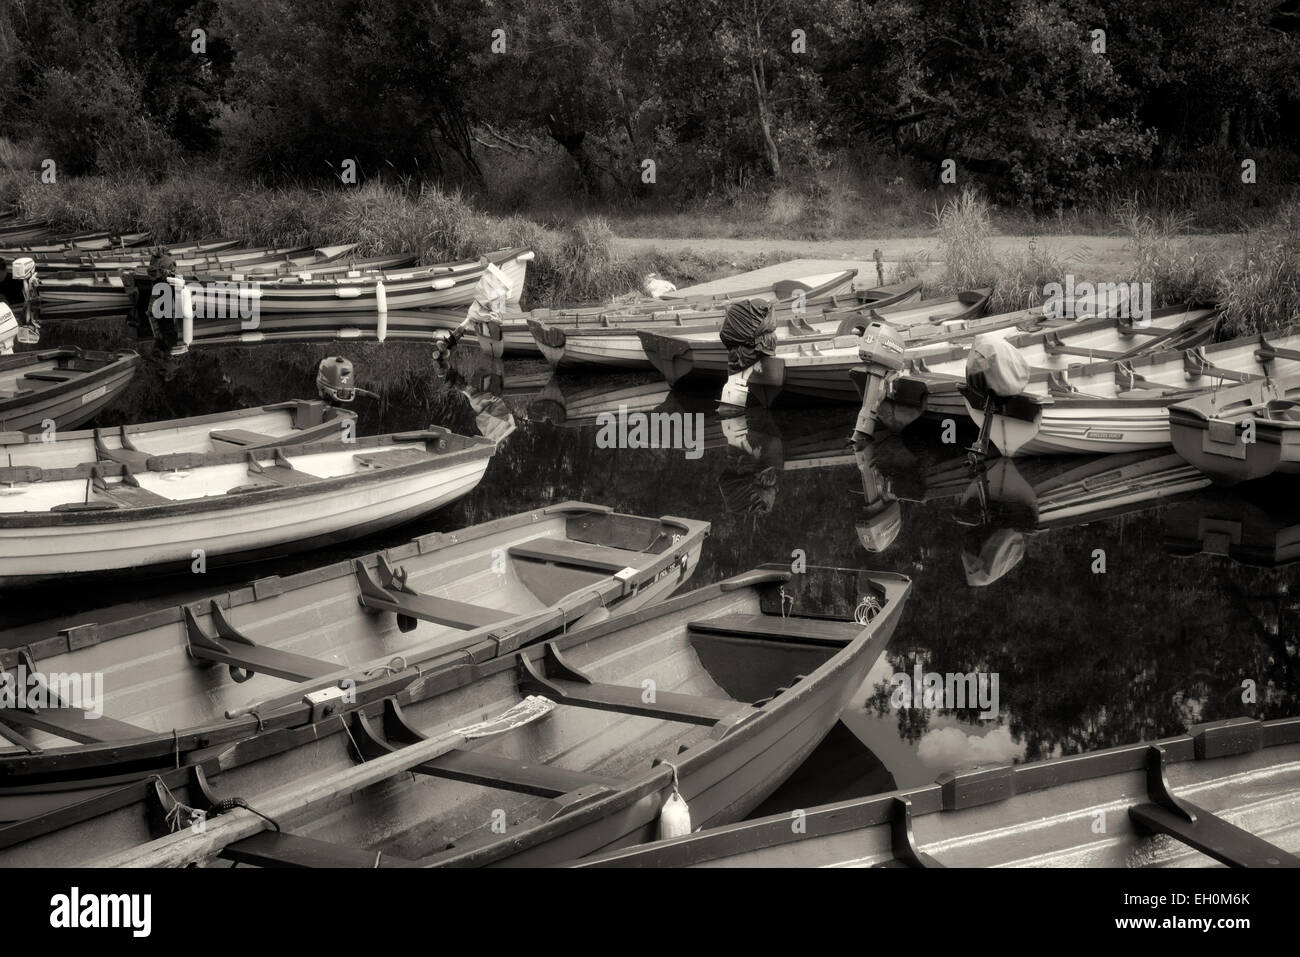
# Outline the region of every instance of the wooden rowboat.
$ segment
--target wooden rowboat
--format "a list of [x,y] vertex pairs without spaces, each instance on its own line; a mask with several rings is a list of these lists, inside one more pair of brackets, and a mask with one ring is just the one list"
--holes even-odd
[[[704,331],[716,337],[725,316],[724,306],[704,310],[672,311],[623,315],[604,313],[598,316],[554,316],[544,319],[529,315],[525,321],[539,351],[553,367],[588,366],[632,368],[652,368],[652,362],[642,347],[640,332],[657,329]],[[832,297],[849,289],[857,270],[847,270],[842,272],[809,277],[805,281],[783,284],[776,305],[777,314],[799,318],[808,307],[815,307]],[[889,292],[890,296],[905,295],[905,289],[915,285],[901,284]],[[509,330],[509,321],[502,321],[502,336]]]
[[1212,391],[1169,406],[1170,437],[1175,450],[1181,457],[1215,481],[1227,484],[1259,478],[1275,473],[1296,474],[1300,468],[1300,373],[1276,379],[1272,377]]
[[[34,258],[78,256],[82,253],[135,247],[148,241],[150,235],[147,231],[115,235],[102,232],[67,237],[58,237],[43,243],[0,248],[0,256],[11,257],[29,256]],[[0,234],[0,239],[6,238]]]
[[[1300,326],[1292,326],[1272,334],[1245,337],[1185,351],[1169,350],[1130,360],[1117,360],[1075,368],[1051,378],[1031,379],[1027,390],[1014,397],[993,400],[988,436],[1004,455],[1113,453],[1164,447],[1171,442],[1169,409],[1173,404],[1234,384],[1300,374]],[[982,427],[990,398],[964,385],[960,387],[970,417]]]
[[[283,727],[223,750],[218,779],[204,792],[189,769],[166,773],[167,800],[203,809],[208,799],[237,795],[279,824],[272,834],[266,819],[241,809],[208,814],[202,829],[148,830],[148,818],[135,807],[81,822],[51,836],[59,842],[32,840],[5,855],[16,863],[62,863],[92,845],[105,854],[90,866],[176,865],[219,858],[272,866],[338,864],[457,866],[550,864],[652,838],[674,789],[689,807],[691,827],[733,822],[753,808],[798,766],[834,724],[887,642],[901,615],[910,582],[891,573],[858,573],[849,582],[862,622],[782,613],[805,599],[787,571],[761,570],[481,663],[377,677],[383,698],[360,683],[355,708],[308,727]],[[183,811],[171,817],[180,828],[189,817]],[[291,707],[299,715],[309,710],[298,698]]]
[[9,432],[48,429],[47,422],[53,422],[55,429],[71,429],[91,418],[111,402],[129,382],[140,358],[134,351],[104,352],[85,351],[75,348],[60,348],[0,357],[0,430]]
[[578,865],[638,867],[1003,866],[1056,867],[1206,866],[1212,861],[1239,867],[1297,867],[1300,848],[1300,719],[1257,720],[1238,718],[1192,726],[1185,735],[1044,761],[942,775],[934,784],[760,819],[588,859]]
[[[885,322],[916,337],[965,329],[984,313],[991,289],[969,290],[956,296],[913,301],[919,284],[909,284],[912,295],[896,300],[891,304],[885,301],[848,310],[827,308],[821,319],[805,321],[803,317],[791,316],[777,326],[777,346],[794,344],[804,348],[813,343],[828,345],[838,336],[846,336],[873,320]],[[697,382],[725,380],[728,374],[728,350],[717,335],[722,323],[713,328],[681,330],[644,330],[640,335],[643,351],[653,365],[673,387]]]
[[[472,301],[475,288],[489,262],[504,271],[510,286],[507,304],[517,304],[522,294],[527,265],[534,255],[530,249],[518,247],[496,251],[480,258],[401,271],[385,271],[353,278],[331,275],[302,280],[293,275],[256,280],[251,290],[240,295],[256,305],[268,327],[273,320],[269,314],[291,313],[320,315],[338,311],[375,313],[393,309],[442,308],[467,307]],[[224,305],[230,290],[202,286],[194,296],[195,310]],[[203,335],[213,337],[229,335],[233,330],[218,319],[197,324],[195,341],[200,341],[200,329],[206,330]]]
[[[136,301],[147,302],[156,280],[138,267],[134,273],[124,270],[119,274],[103,270],[86,270],[43,272],[38,277],[37,293],[42,319],[96,314],[130,308]],[[178,261],[177,269],[204,282],[244,282],[257,280],[267,276],[294,274],[315,275],[332,275],[354,269],[364,269],[348,257],[357,244],[344,244],[316,249],[257,250],[239,253],[209,255]],[[380,257],[373,262],[378,267],[409,261],[411,257]]]
[[[58,269],[79,269],[105,271],[116,271],[147,266],[157,249],[161,249],[182,262],[199,259],[220,253],[245,256],[259,250],[237,248],[240,241],[228,239],[212,239],[170,244],[122,249],[113,248],[100,251],[88,251],[75,254],[47,254],[38,258],[43,267]],[[307,247],[281,247],[301,251]],[[263,255],[273,249],[260,249]]]
[[[1036,379],[1047,380],[1054,374],[1066,372],[1084,363],[1135,357],[1154,351],[1191,348],[1206,342],[1212,334],[1214,310],[1179,306],[1153,311],[1148,322],[1139,327],[1125,319],[1101,317],[1057,327],[1016,334],[1014,329],[1008,329],[1004,340],[1021,354]],[[965,384],[965,367],[971,344],[969,339],[945,348],[908,348],[903,371],[892,379],[876,412],[877,420],[894,431],[901,431],[922,416],[934,419],[966,417],[966,407],[959,388]]]
[[303,697],[352,679],[356,705],[378,700],[447,665],[487,662],[540,637],[580,630],[651,605],[677,590],[696,567],[709,525],[685,519],[653,519],[616,513],[606,507],[570,502],[447,533],[434,533],[386,551],[281,578],[276,576],[180,605],[142,612],[133,605],[22,627],[13,636],[23,650],[0,652],[0,665],[14,682],[21,666],[30,675],[102,673],[104,696],[91,707],[66,695],[60,707],[0,708],[0,863],[39,859],[48,865],[77,854],[77,822],[118,838],[147,839],[145,799],[154,775],[167,787],[203,768],[214,787],[226,786],[218,774],[239,756],[229,747],[262,731],[293,729],[281,747],[343,729],[338,719],[301,707]]
[[626,332],[637,328],[670,329],[719,329],[728,305],[752,295],[764,295],[776,302],[778,314],[793,313],[795,308],[861,308],[864,302],[889,303],[915,297],[919,284],[907,283],[875,290],[850,290],[855,270],[785,280],[751,293],[680,299],[665,298],[630,303],[618,302],[595,306],[537,309],[527,313],[506,313],[502,316],[476,321],[474,325],[480,348],[491,357],[541,354],[530,321],[567,330],[571,327],[585,330],[611,328]]
[[215,453],[181,453],[146,458],[143,469],[117,462],[48,470],[32,467],[0,468],[0,583],[9,585],[48,578],[156,567],[161,570],[189,568],[199,551],[207,563],[271,556],[353,538],[424,515],[470,492],[480,481],[496,445],[487,439],[461,436],[436,427],[425,431],[296,445],[288,457],[280,447]]
[[304,444],[356,433],[356,413],[318,400],[293,400],[264,406],[200,416],[119,426],[111,429],[57,430],[52,436],[15,432],[0,432],[0,466],[64,469],[95,462],[115,462],[146,469],[148,458],[178,453],[227,452]]
[[14,219],[0,224],[0,243],[7,245],[16,245],[43,239],[51,234],[50,223],[45,220],[20,220]]

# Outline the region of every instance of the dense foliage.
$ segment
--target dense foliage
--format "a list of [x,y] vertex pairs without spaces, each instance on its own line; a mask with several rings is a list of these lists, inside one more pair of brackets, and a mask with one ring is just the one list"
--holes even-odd
[[[684,201],[744,182],[787,181],[816,173],[836,157],[871,166],[883,158],[936,186],[946,159],[962,184],[981,178],[1001,201],[1053,210],[1129,185],[1187,201],[1213,202],[1241,183],[1241,162],[1254,159],[1259,183],[1294,181],[1300,153],[1300,4],[1295,0],[1198,0],[698,0],[690,5],[663,0],[381,0],[10,0],[0,8],[0,111],[7,136],[32,142],[70,171],[158,168],[167,158],[209,152],[262,179],[326,180],[353,158],[362,177],[390,173],[474,184],[499,157],[540,166],[542,153],[559,148],[577,190],[604,197],[633,197],[649,190]],[[656,163],[653,184],[647,181],[645,160]]]

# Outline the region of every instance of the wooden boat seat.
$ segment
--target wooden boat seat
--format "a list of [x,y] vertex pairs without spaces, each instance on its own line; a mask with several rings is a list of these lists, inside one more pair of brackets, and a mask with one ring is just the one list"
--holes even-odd
[[23,378],[44,382],[66,382],[80,377],[85,374],[79,371],[71,370],[52,369],[50,370],[29,372],[24,374]]
[[1071,346],[1062,341],[1058,333],[1048,333],[1042,345],[1047,355],[1071,355],[1083,357],[1098,361],[1119,359],[1124,357],[1125,353],[1109,350]]
[[168,505],[173,504],[173,500],[140,487],[123,483],[108,485],[103,488],[95,487],[95,494],[103,497],[119,505],[127,507],[145,507],[157,505]]
[[102,461],[109,461],[126,465],[132,469],[147,470],[150,456],[148,453],[126,448],[112,449],[100,447],[97,450],[97,457]]
[[362,468],[393,468],[415,464],[424,460],[428,457],[428,453],[422,449],[410,448],[400,448],[374,452],[359,453],[353,456],[353,460]]
[[508,548],[509,556],[572,566],[609,573],[617,572],[629,567],[635,567],[646,558],[643,553],[599,545],[575,542],[567,539],[559,539],[542,536]]
[[593,785],[617,787],[623,783],[616,779],[544,765],[537,765],[467,749],[454,749],[433,760],[411,768],[414,772],[503,790],[545,797],[557,797]]
[[596,682],[563,660],[553,641],[545,644],[542,670],[526,653],[519,658],[519,687],[522,692],[540,694],[559,704],[708,726],[722,725],[725,730],[759,712],[750,705],[735,700],[659,691],[647,702],[642,688]]
[[389,856],[379,852],[344,846],[280,831],[262,831],[252,836],[229,844],[222,850],[220,857],[227,860],[267,868],[399,868],[420,867],[418,863],[406,859]]
[[209,440],[245,448],[252,448],[276,444],[278,442],[284,441],[283,437],[279,437],[240,429],[231,429],[227,430],[213,430],[209,432]]
[[497,624],[514,616],[501,610],[415,592],[401,584],[400,578],[381,555],[379,571],[385,582],[377,581],[361,561],[354,561],[354,570],[360,593],[358,600],[362,607],[374,612],[391,611],[406,619],[421,620],[465,630],[472,630]]
[[241,681],[255,673],[270,675],[290,681],[304,681],[325,676],[339,670],[339,664],[290,652],[258,645],[232,626],[216,601],[210,601],[210,613],[216,632],[216,637],[210,637],[203,632],[188,605],[184,609],[188,653],[196,660],[229,665],[234,680]]
[[734,614],[688,623],[688,630],[700,634],[782,640],[813,644],[825,644],[840,647],[857,637],[863,627],[855,622],[830,619],[821,619],[758,614]]
[[26,669],[29,682],[36,681],[41,685],[51,707],[32,710],[0,709],[0,719],[9,725],[40,730],[80,743],[96,743],[134,739],[153,735],[153,731],[104,715],[94,716],[82,709],[73,707],[45,684],[32,658],[25,652],[19,652],[19,660]]

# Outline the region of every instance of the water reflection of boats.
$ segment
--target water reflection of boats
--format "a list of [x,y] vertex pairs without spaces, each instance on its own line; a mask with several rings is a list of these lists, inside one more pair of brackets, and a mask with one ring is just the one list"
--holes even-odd
[[1005,575],[1023,556],[1023,534],[1086,524],[1149,508],[1158,503],[1170,502],[1162,514],[1167,549],[1175,555],[1220,554],[1240,563],[1273,567],[1300,560],[1300,507],[1293,503],[1281,479],[1248,483],[1232,490],[1210,489],[1211,480],[1176,454],[1147,452],[1095,457],[1085,461],[1067,458],[1027,460],[994,459],[972,468],[965,459],[951,461],[927,470],[923,501],[954,500],[954,519],[971,529],[963,545],[967,566],[985,585]]
[[1165,547],[1172,554],[1179,556],[1213,555],[1227,557],[1240,564],[1263,567],[1278,567],[1300,561],[1300,508],[1279,480],[1254,482],[1228,492],[1218,489],[1173,506],[1164,515]]

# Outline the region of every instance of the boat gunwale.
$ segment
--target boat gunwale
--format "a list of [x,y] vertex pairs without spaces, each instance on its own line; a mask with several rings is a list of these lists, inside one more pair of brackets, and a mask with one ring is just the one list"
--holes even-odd
[[[960,811],[1013,801],[1015,797],[1119,774],[1145,772],[1152,747],[1163,749],[1166,764],[1207,761],[1300,743],[1300,717],[1267,720],[1235,719],[1196,725],[1180,735],[1030,763],[993,765],[943,774],[933,783],[823,805],[805,810],[805,831],[796,835],[790,826],[790,813],[772,815],[649,844],[615,851],[568,863],[569,867],[626,866],[690,866],[744,853],[759,852],[809,839],[824,838],[888,824],[895,818],[896,801],[908,801],[911,818],[949,811]],[[1206,729],[1235,725],[1240,728],[1260,726],[1260,746],[1205,756]],[[1005,778],[1006,787],[989,789],[997,794],[964,802],[958,797],[963,778],[975,775]],[[758,842],[735,851],[736,836],[754,836]]]

